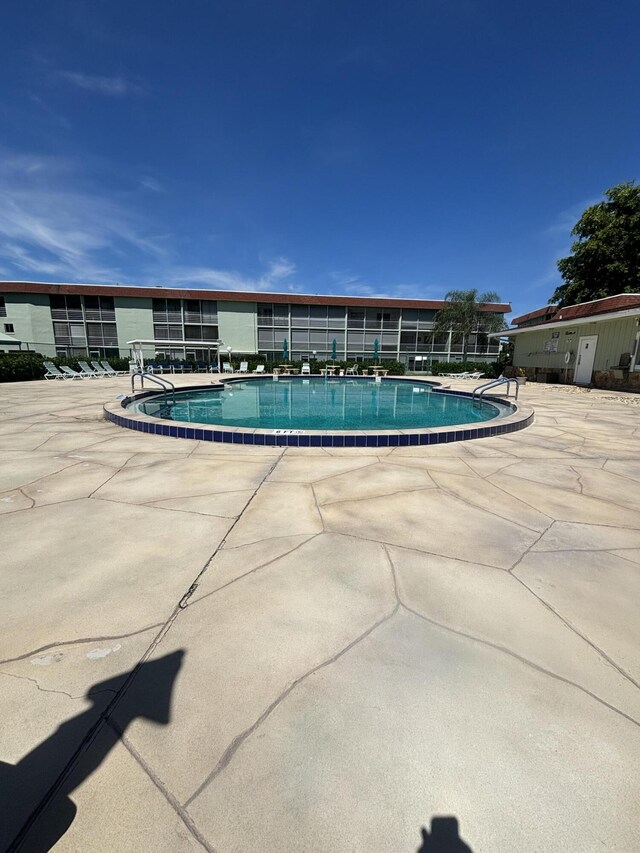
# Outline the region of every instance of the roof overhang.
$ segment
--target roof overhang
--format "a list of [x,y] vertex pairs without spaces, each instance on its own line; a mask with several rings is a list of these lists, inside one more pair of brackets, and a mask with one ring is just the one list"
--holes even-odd
[[[239,291],[181,287],[166,287],[158,285],[143,286],[12,281],[0,281],[0,293],[32,293],[70,295],[74,294],[153,298],[175,298],[199,300],[216,300],[225,301],[320,305],[350,307],[388,307],[397,308],[439,310],[446,304],[444,300],[398,298],[390,296],[328,295],[293,292],[280,293],[264,291]],[[502,314],[512,313],[511,303],[485,303],[480,310]]]
[[9,334],[0,332],[0,345],[10,345],[21,346],[22,341]]
[[511,337],[531,332],[552,329],[567,328],[577,325],[584,325],[607,321],[632,317],[640,317],[640,307],[637,307],[629,309],[573,319],[563,320],[532,325],[514,329],[508,329],[501,332],[491,333],[487,336],[490,338]]

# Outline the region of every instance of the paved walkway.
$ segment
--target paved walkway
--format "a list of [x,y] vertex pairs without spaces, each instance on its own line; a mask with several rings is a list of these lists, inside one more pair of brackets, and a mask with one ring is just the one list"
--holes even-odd
[[0,761],[0,849],[4,849],[40,802],[50,803],[33,823],[22,849],[73,851],[263,851],[270,853],[443,850],[433,836],[459,835],[474,853],[640,850],[639,780],[640,397],[549,386],[525,386],[521,396],[537,410],[533,427],[507,437],[425,448],[334,450],[239,448],[135,434],[103,422],[100,404],[128,387],[126,379],[0,385]]

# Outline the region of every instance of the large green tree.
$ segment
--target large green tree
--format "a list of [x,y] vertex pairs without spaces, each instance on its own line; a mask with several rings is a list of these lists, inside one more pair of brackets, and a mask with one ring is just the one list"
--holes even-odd
[[573,242],[571,255],[558,261],[558,268],[565,283],[557,288],[550,301],[562,306],[580,303],[621,293],[640,291],[640,187],[631,181],[616,186],[606,191],[607,201],[600,202],[587,208],[571,232],[578,239]]
[[437,312],[434,324],[434,332],[447,332],[451,329],[455,336],[462,338],[463,352],[463,361],[466,362],[470,335],[478,332],[485,334],[500,331],[506,327],[503,315],[486,309],[490,303],[500,303],[500,296],[494,292],[489,292],[479,295],[477,288],[468,290],[455,290],[448,292],[445,296],[445,305]]

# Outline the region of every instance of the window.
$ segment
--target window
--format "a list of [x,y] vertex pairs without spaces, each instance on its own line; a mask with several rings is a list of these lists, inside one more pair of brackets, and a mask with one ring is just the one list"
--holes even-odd
[[449,337],[447,333],[438,333],[433,336],[433,350],[437,352],[443,352],[448,350]]
[[5,301],[5,297],[0,297],[0,316],[7,316]]
[[272,349],[274,348],[274,334],[272,329],[267,329],[260,328],[258,331],[258,346],[259,350]]
[[185,318],[185,323],[201,323],[201,309],[199,300],[186,300],[184,304]]
[[182,323],[181,301],[178,299],[153,299],[153,316],[154,322],[161,323]]
[[398,338],[397,334],[391,333],[384,333],[381,337],[381,347],[382,351],[387,352],[396,352],[398,345]]
[[4,331],[7,333],[14,333],[14,324],[10,323],[5,323],[4,326]]
[[83,314],[81,296],[70,295],[66,296],[60,295],[51,295],[50,299],[51,315],[53,320],[68,320],[83,321]]
[[365,313],[364,309],[348,308],[348,324],[349,328],[364,328]]
[[414,309],[404,308],[402,312],[402,329],[413,329],[417,328],[418,322],[418,310]]
[[328,306],[328,316],[329,324],[333,326],[333,325],[338,324],[344,326],[345,315],[345,311],[344,307],[338,306]]
[[327,328],[327,306],[319,306],[311,305],[309,308],[309,326],[317,328]]
[[178,325],[162,325],[154,324],[154,338],[160,340],[180,340],[182,337],[182,327]]
[[423,329],[431,329],[434,321],[436,312],[430,309],[420,309],[418,313],[418,328]]
[[292,325],[308,327],[309,319],[309,305],[301,305],[295,304],[291,306],[291,317]]
[[285,304],[258,303],[257,310],[257,322],[259,326],[287,326],[289,317],[289,306]]
[[258,325],[266,325],[271,326],[273,323],[273,306],[270,304],[258,303],[257,310],[257,319]]
[[87,334],[88,344],[95,347],[104,346],[118,346],[116,323],[91,323],[87,325]]
[[416,351],[416,333],[409,331],[402,331],[400,339],[400,350],[405,352]]
[[286,304],[277,304],[273,306],[273,323],[277,326],[287,326],[289,321],[289,306]]
[[54,338],[56,345],[66,346],[71,345],[82,347],[86,346],[86,342],[84,324],[79,323],[53,322],[54,334]]
[[100,320],[115,321],[115,314],[114,301],[112,297],[96,296],[84,296],[85,319],[89,321]]

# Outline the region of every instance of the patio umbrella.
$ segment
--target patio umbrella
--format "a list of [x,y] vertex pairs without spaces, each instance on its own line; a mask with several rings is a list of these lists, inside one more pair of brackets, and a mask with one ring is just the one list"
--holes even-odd
[[379,358],[379,340],[376,338],[374,341],[374,361],[378,362]]
[[332,359],[335,363],[336,360],[337,354],[337,342],[335,338],[334,338],[332,342]]
[[283,343],[283,359],[286,364],[288,357],[288,345],[287,340],[288,339],[284,338]]

